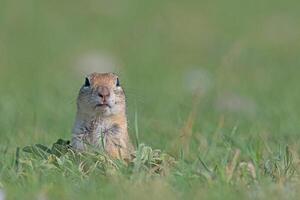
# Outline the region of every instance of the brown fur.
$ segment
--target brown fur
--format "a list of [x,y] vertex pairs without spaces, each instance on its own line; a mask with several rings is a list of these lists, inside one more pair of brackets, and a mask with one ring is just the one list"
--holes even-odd
[[[99,148],[103,146],[105,152],[113,158],[124,159],[130,159],[130,155],[134,149],[129,138],[127,128],[126,107],[125,94],[121,86],[117,85],[118,76],[112,73],[107,73],[103,74],[99,73],[93,73],[87,77],[89,85],[81,87],[77,101],[77,114],[73,130],[72,146],[78,150],[86,150],[88,145],[90,145]],[[108,106],[98,106],[104,104]]]

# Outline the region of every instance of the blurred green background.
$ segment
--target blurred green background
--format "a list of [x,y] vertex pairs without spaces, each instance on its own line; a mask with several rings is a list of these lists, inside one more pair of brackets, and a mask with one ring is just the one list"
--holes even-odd
[[[212,138],[220,121],[224,120],[223,133],[230,133],[233,127],[237,127],[236,137],[241,148],[246,145],[249,138],[257,138],[267,135],[269,141],[288,143],[296,146],[300,129],[299,57],[300,43],[300,5],[298,1],[261,0],[245,1],[232,0],[222,1],[171,1],[163,0],[141,1],[135,0],[77,1],[0,0],[0,147],[14,153],[16,147],[37,143],[51,144],[58,138],[69,139],[75,115],[77,94],[86,74],[93,72],[113,71],[118,73],[127,95],[130,135],[134,135],[134,119],[137,112],[140,141],[155,147],[174,153],[173,144],[179,136],[191,111],[197,109],[197,115],[194,125],[191,145],[196,155],[199,149],[205,151]],[[192,102],[196,94],[200,95],[199,106],[193,107]]]

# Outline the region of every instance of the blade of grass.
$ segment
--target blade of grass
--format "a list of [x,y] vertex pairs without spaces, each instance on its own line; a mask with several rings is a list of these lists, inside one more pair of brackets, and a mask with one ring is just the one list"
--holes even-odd
[[135,114],[135,124],[134,122],[135,128],[135,136],[136,148],[140,147],[139,146],[139,136],[138,121],[138,113],[136,109]]

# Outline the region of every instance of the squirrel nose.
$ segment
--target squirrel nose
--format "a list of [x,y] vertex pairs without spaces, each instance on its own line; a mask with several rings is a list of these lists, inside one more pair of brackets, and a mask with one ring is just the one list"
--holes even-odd
[[98,90],[98,96],[104,99],[102,100],[105,101],[110,95],[109,89],[106,87],[100,87]]

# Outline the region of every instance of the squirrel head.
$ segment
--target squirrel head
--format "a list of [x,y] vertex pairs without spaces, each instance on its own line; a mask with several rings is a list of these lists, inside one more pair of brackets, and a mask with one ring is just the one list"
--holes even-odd
[[92,73],[85,78],[84,83],[79,92],[79,95],[77,101],[78,111],[82,113],[91,115],[96,116],[107,117],[124,113],[126,108],[125,95],[124,91],[120,84],[120,81],[117,75],[113,73]]

